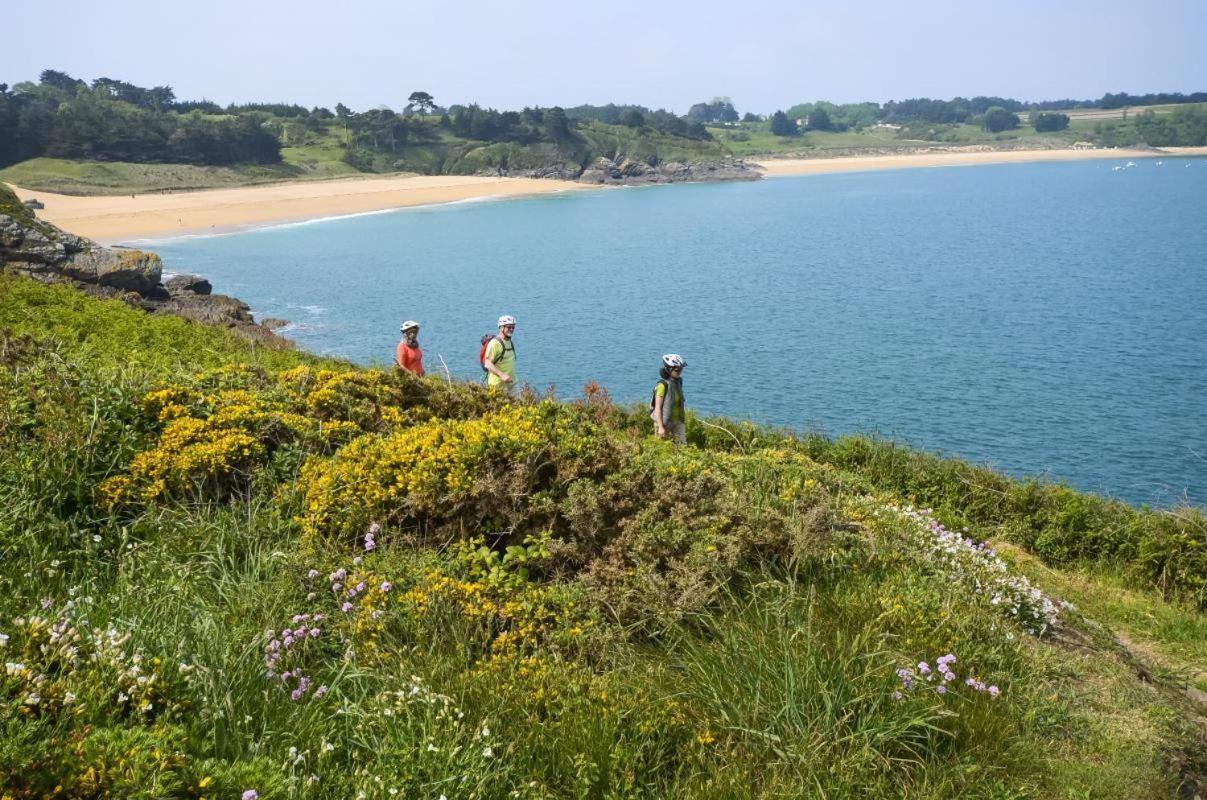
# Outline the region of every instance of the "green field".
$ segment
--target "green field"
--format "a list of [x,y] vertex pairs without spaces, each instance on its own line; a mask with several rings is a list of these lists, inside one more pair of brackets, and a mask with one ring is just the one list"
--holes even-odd
[[[731,420],[689,418],[687,448],[654,439],[644,409],[615,407],[597,386],[570,404],[528,396],[512,401],[474,385],[375,370],[249,345],[231,333],[0,275],[0,782],[2,798],[186,798],[427,798],[1168,798],[1193,790],[1207,745],[1190,688],[1204,686],[1207,524],[1201,509],[1146,510],[864,438],[798,437]],[[947,653],[952,679],[933,673]],[[1003,562],[972,540],[995,542]]]

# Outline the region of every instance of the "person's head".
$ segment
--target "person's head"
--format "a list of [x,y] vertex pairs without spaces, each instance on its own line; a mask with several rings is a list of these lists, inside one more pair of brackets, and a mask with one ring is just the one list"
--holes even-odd
[[401,324],[400,330],[407,342],[414,343],[417,339],[419,328],[419,323],[413,320],[408,320]]
[[498,318],[498,327],[501,338],[505,340],[510,339],[514,332],[516,325],[516,321],[514,317],[510,315],[504,315]]
[[664,379],[673,378],[681,378],[683,370],[686,366],[686,361],[680,356],[676,354],[670,353],[662,356],[659,376]]

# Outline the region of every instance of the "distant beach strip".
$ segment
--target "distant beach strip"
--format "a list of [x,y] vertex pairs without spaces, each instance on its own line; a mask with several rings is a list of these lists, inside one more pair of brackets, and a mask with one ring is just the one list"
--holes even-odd
[[[355,215],[406,207],[441,204],[477,199],[525,196],[594,188],[573,181],[472,176],[392,176],[305,182],[199,191],[78,197],[12,187],[22,200],[36,198],[45,205],[38,216],[68,231],[109,245],[139,239],[222,233],[269,225]],[[769,177],[840,172],[927,167],[1092,159],[1131,159],[1149,157],[1207,156],[1207,147],[1159,150],[1036,150],[953,152],[790,159],[766,159],[757,162]]]

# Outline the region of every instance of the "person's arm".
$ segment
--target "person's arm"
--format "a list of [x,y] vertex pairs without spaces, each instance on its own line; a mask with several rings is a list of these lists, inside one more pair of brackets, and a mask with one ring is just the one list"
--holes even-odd
[[405,368],[405,358],[404,343],[400,342],[397,346],[396,351],[396,366],[400,368]]
[[[488,346],[484,361],[484,365],[488,371],[501,379],[504,383],[511,382],[512,378],[496,366],[493,359],[501,357],[505,352],[505,348],[499,340],[495,338]],[[495,354],[495,343],[499,344],[498,352]]]
[[660,438],[666,438],[667,432],[663,420],[663,408],[665,396],[656,392],[654,402],[654,419],[656,431],[656,435]]

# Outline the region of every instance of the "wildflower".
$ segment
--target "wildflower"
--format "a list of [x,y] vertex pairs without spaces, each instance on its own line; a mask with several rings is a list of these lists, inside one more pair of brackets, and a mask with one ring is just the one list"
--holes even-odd
[[903,699],[903,695],[901,691],[894,691],[892,696],[894,700],[899,701]]
[[917,668],[920,674],[927,675],[931,673],[931,669],[927,663],[928,662],[923,661],[918,664]]
[[943,674],[943,681],[947,682],[955,680],[956,676],[953,672],[948,671]]
[[938,694],[943,695],[947,694],[947,689],[945,685],[938,685],[935,690]]
[[10,638],[10,636],[4,633],[0,633],[0,647],[6,646]]
[[308,635],[312,638],[317,638],[320,634],[320,628],[311,628]]
[[53,602],[51,598],[43,598],[41,601],[41,609],[46,610],[50,608]]
[[388,581],[382,583],[380,588],[383,593],[388,593],[392,588],[392,583]]
[[93,536],[93,540],[95,543],[99,543],[102,539],[101,535],[99,534],[94,534]]
[[319,574],[318,570],[312,568],[308,571],[307,576],[310,580],[316,578]]
[[353,606],[350,602],[344,602],[341,607],[341,610],[345,613],[350,612]]
[[253,789],[249,789],[244,791],[241,796],[241,800],[258,800],[259,796],[257,791]]
[[487,758],[491,758],[493,755],[493,749],[488,745],[482,749],[482,755]]
[[429,743],[427,747],[427,752],[435,752],[438,750],[437,749],[434,744],[430,743]]
[[353,564],[356,566],[360,566],[363,562],[363,558],[359,556],[353,557]]
[[[323,697],[328,691],[328,687],[325,685],[321,685],[315,690],[314,697],[316,699]],[[329,750],[334,749],[332,745],[328,744],[327,749]]]
[[990,685],[987,690],[990,696],[994,698],[998,697],[1000,693],[1000,689],[995,685]]

